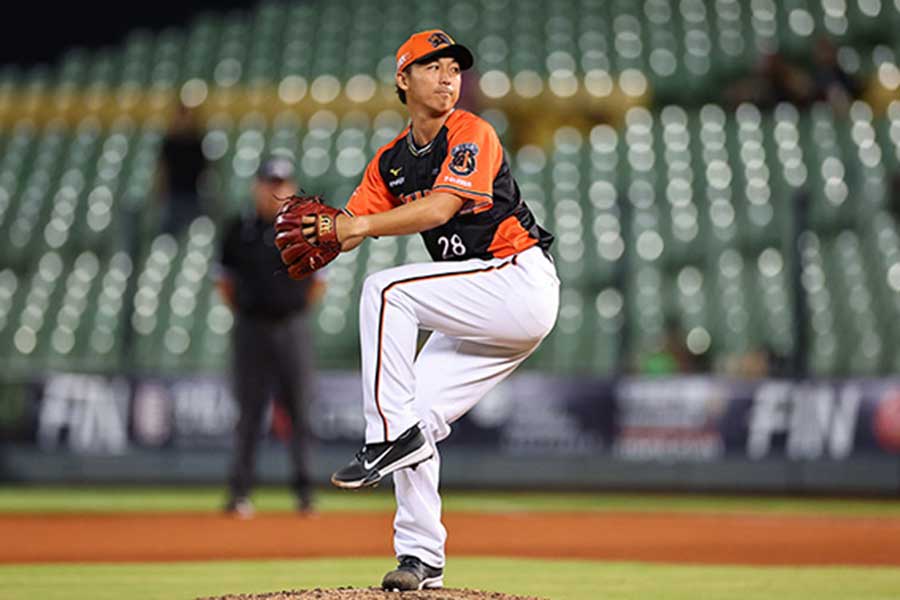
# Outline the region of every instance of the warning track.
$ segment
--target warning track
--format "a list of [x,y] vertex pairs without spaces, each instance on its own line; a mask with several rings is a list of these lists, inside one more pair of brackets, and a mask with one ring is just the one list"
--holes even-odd
[[[834,517],[652,513],[543,513],[487,514],[459,512],[444,515],[449,532],[448,553],[456,556],[471,555],[547,558],[571,558],[682,563],[778,565],[900,565],[900,517]],[[389,513],[341,513],[302,518],[292,513],[270,513],[243,520],[207,513],[127,514],[76,515],[6,514],[0,517],[0,538],[9,541],[0,546],[0,563],[79,562],[126,562],[281,558],[391,556],[392,521]]]

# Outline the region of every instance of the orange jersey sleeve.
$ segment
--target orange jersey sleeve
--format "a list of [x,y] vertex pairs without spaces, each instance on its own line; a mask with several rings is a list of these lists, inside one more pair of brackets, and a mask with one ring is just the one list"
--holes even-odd
[[431,190],[451,193],[461,197],[465,202],[459,214],[478,213],[490,209],[493,204],[493,184],[503,160],[503,148],[491,124],[473,115],[467,115],[465,119],[461,119],[451,127],[448,136],[448,152]]
[[362,181],[350,197],[344,209],[350,216],[359,216],[384,212],[391,209],[396,205],[394,197],[389,191],[379,171],[379,161],[383,152],[379,151],[367,166]]

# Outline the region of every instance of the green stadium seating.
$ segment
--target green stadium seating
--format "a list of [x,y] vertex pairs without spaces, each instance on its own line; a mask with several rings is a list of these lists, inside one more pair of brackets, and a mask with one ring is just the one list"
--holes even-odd
[[[412,30],[444,26],[478,56],[476,80],[487,101],[481,113],[499,132],[524,197],[542,224],[557,235],[552,252],[563,284],[560,321],[529,365],[559,372],[614,373],[658,348],[668,322],[677,323],[690,350],[708,354],[715,369],[727,371],[731,356],[765,346],[782,356],[793,352],[793,256],[787,243],[799,194],[809,198],[811,230],[801,242],[812,373],[823,376],[892,373],[900,368],[900,236],[889,206],[900,158],[900,99],[885,111],[856,100],[844,116],[819,103],[806,110],[784,103],[767,112],[746,102],[730,112],[713,103],[723,86],[751,70],[763,54],[776,49],[802,61],[816,36],[827,33],[837,45],[844,69],[889,83],[898,61],[900,4],[879,1],[579,0],[465,1],[448,7],[432,0],[411,5],[395,0],[373,5],[336,0],[295,4],[264,2],[249,12],[202,14],[184,27],[131,33],[118,48],[70,51],[53,67],[0,70],[0,326],[2,372],[23,374],[46,368],[114,372],[127,369],[164,373],[224,370],[233,320],[213,286],[217,230],[225,218],[249,207],[249,186],[262,158],[274,152],[295,158],[304,188],[340,201],[352,192],[368,159],[406,125],[400,107],[365,113],[366,103],[392,84],[395,45]],[[176,92],[189,99],[206,98],[204,151],[214,171],[205,185],[211,211],[180,238],[157,235],[158,211],[152,192],[168,101]],[[313,315],[321,366],[355,368],[358,354],[356,297],[366,274],[398,263],[428,259],[420,240],[385,238],[341,256],[329,270],[327,298]],[[547,140],[516,138],[517,101],[555,102],[585,92],[601,107],[622,89],[637,98],[645,84],[653,105],[625,108],[620,122],[557,122],[550,103]],[[131,111],[115,107],[128,93],[138,93]],[[268,100],[276,97],[292,110],[270,111]]]

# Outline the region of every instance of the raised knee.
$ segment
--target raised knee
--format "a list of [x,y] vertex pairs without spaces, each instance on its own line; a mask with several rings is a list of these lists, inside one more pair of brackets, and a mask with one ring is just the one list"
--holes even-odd
[[363,298],[368,298],[368,301],[374,306],[380,306],[383,304],[387,304],[395,306],[404,305],[407,297],[403,292],[403,286],[395,287],[394,285],[397,281],[396,276],[386,271],[382,271],[371,275],[366,278],[363,287]]
[[382,294],[388,283],[382,275],[381,273],[374,273],[365,278],[363,285],[361,296],[363,302],[379,303],[381,299]]

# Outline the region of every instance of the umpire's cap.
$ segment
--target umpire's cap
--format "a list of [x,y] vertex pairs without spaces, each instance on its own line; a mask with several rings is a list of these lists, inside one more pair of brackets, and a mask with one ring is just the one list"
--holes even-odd
[[398,50],[396,57],[397,61],[396,68],[398,73],[411,63],[427,58],[434,58],[447,56],[455,58],[459,64],[461,70],[466,70],[472,67],[474,63],[473,55],[468,48],[455,42],[446,32],[436,29],[414,33]]
[[265,160],[260,166],[257,172],[257,178],[264,180],[275,181],[290,181],[294,180],[295,168],[293,161],[286,157],[282,156],[274,156]]

